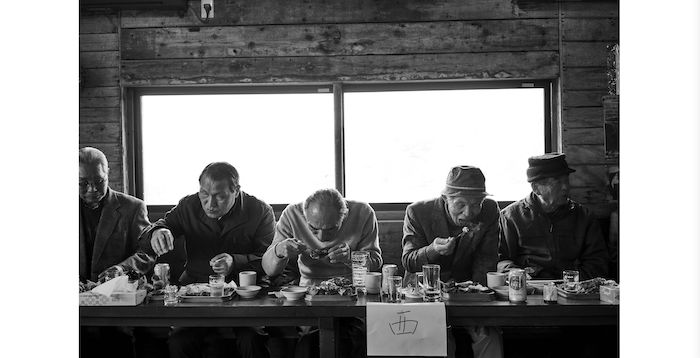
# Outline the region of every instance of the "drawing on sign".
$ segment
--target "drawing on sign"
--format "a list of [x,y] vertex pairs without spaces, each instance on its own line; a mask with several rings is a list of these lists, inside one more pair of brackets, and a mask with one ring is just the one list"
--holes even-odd
[[389,324],[391,330],[394,335],[414,334],[417,328],[418,324],[418,320],[407,320],[405,314],[411,311],[400,311],[396,313],[400,316],[399,317],[398,321]]

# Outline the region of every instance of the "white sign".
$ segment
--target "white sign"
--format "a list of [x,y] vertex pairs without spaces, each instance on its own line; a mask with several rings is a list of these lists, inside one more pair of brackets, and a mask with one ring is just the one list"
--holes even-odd
[[439,302],[431,303],[409,303],[397,304],[368,302],[366,307],[367,343],[367,356],[447,356],[446,313],[444,303]]

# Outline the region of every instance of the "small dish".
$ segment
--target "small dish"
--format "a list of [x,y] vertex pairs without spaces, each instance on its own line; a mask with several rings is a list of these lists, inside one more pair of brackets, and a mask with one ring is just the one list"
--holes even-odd
[[290,286],[284,288],[280,291],[284,297],[288,300],[292,301],[299,300],[304,297],[307,291],[307,287],[294,286]]
[[249,286],[241,286],[236,288],[235,290],[237,294],[243,298],[254,298],[258,293],[261,289],[261,287],[256,285],[251,285]]

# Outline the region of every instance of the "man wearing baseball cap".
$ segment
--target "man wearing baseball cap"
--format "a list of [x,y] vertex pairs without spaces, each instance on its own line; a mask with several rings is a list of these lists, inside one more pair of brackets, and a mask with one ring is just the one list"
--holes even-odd
[[597,221],[588,210],[581,205],[569,199],[569,174],[576,171],[568,167],[564,153],[550,153],[528,158],[527,180],[531,183],[532,191],[529,196],[510,205],[502,210],[500,222],[498,271],[507,271],[512,268],[524,268],[532,278],[543,279],[562,279],[562,270],[578,270],[582,280],[598,277],[605,277],[608,273],[608,252]]
[[[497,202],[486,197],[485,178],[481,170],[473,166],[456,166],[450,170],[441,197],[413,203],[407,207],[404,220],[402,246],[402,263],[407,273],[421,272],[423,264],[439,264],[441,268],[441,281],[454,280],[458,282],[470,280],[486,285],[486,273],[495,270],[497,262],[499,208]],[[501,334],[499,329],[492,327],[456,327],[453,332],[456,337],[466,330],[471,339],[472,347],[475,357],[503,357],[503,351]],[[448,351],[454,352],[455,347],[454,343],[448,343]]]

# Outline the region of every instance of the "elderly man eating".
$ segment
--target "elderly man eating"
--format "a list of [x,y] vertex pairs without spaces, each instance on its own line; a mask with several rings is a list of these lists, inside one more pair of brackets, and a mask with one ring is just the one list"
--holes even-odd
[[532,278],[545,279],[562,279],[562,270],[578,270],[581,280],[606,276],[608,272],[608,252],[598,223],[589,211],[580,204],[569,199],[569,174],[576,171],[568,167],[564,153],[550,153],[528,158],[527,180],[531,183],[532,192],[527,197],[516,202],[503,209],[500,221],[499,248],[499,271],[507,271],[512,268],[524,268]]
[[[174,249],[174,240],[184,240],[186,252],[186,267],[179,280],[181,284],[200,283],[208,282],[209,275],[216,274],[224,275],[227,281],[237,277],[239,272],[246,270],[254,270],[262,277],[261,258],[274,236],[274,215],[271,207],[262,201],[240,190],[238,171],[230,164],[225,162],[215,162],[206,166],[199,177],[199,192],[185,197],[161,219],[149,226],[141,236],[140,247],[149,254],[162,255]],[[213,328],[192,328],[176,327],[171,334],[169,342],[170,357],[197,357],[203,355],[205,349],[213,350],[216,355],[223,349],[220,329]],[[234,328],[237,348],[243,357],[267,357],[263,338],[250,328]],[[222,349],[212,349],[216,345]]]
[[[382,259],[379,244],[377,220],[374,211],[368,204],[344,199],[336,189],[322,189],[311,194],[303,203],[291,204],[283,211],[277,224],[274,240],[263,256],[263,267],[268,275],[273,276],[281,274],[287,265],[298,268],[301,286],[309,286],[336,277],[343,277],[351,279],[352,273],[350,260],[351,251],[362,250],[369,252],[369,271],[378,271],[382,264]],[[345,336],[345,341],[352,340],[351,357],[363,356],[366,348],[364,337],[363,323],[359,319],[341,320],[341,336]],[[312,354],[316,355],[319,351],[309,350],[310,342],[318,340],[315,334],[313,338],[305,337],[300,344],[297,353],[303,356]],[[304,354],[299,352],[308,349]]]
[[[451,280],[460,281],[471,280],[486,284],[486,272],[496,270],[499,208],[495,201],[486,197],[485,178],[480,168],[469,166],[456,166],[450,170],[441,196],[434,199],[416,202],[407,207],[404,222],[402,246],[402,262],[408,274],[421,271],[424,264],[439,264],[441,268],[441,281]],[[472,341],[472,348],[475,357],[503,357],[501,333],[497,328],[489,327],[465,327]],[[448,351],[455,349],[451,336]],[[456,336],[462,329],[455,329]]]

